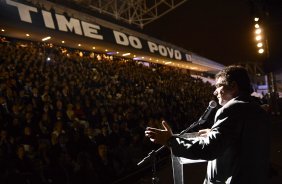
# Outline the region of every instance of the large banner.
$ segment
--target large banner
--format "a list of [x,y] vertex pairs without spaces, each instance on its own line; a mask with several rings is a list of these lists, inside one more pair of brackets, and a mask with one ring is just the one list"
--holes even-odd
[[25,26],[28,25],[32,29],[34,26],[50,30],[62,32],[66,34],[72,34],[95,40],[103,41],[117,45],[124,46],[158,55],[172,59],[186,61],[191,61],[191,55],[174,48],[148,40],[143,39],[136,36],[127,34],[121,31],[115,30],[90,22],[71,17],[66,14],[59,14],[54,10],[45,10],[30,4],[18,1],[8,0],[0,0],[1,4],[0,8],[1,21],[7,21],[12,22],[20,26],[24,24]]

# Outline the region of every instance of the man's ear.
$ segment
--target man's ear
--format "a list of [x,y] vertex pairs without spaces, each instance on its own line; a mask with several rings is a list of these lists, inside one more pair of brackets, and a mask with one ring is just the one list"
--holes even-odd
[[239,92],[239,88],[237,82],[233,81],[234,82],[231,82],[230,86],[230,90],[234,92],[234,94],[240,93]]
[[237,86],[237,83],[234,81],[232,81],[230,85],[231,88],[233,88]]

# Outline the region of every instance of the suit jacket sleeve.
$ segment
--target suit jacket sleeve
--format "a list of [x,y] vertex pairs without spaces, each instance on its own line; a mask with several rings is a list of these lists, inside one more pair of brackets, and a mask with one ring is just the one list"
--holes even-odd
[[188,138],[183,138],[179,136],[174,135],[170,140],[170,147],[174,155],[179,157],[183,157],[191,159],[197,159],[212,160],[218,157],[223,154],[225,150],[233,144],[237,144],[240,137],[242,126],[242,120],[239,121],[239,118],[243,116],[242,112],[244,112],[241,105],[237,104],[234,104],[226,107],[223,107],[217,111],[215,118],[215,123],[212,127],[210,132],[207,137]]

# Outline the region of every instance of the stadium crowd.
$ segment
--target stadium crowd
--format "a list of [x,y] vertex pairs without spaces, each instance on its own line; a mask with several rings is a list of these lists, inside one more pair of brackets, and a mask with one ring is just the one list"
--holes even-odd
[[6,40],[0,46],[0,183],[64,183],[68,184],[85,183],[106,184],[111,183],[133,171],[137,168],[136,163],[141,160],[154,145],[144,137],[145,126],[159,127],[162,119],[167,120],[176,132],[185,128],[198,118],[212,98],[213,87],[199,79],[190,77],[189,71],[164,66],[154,65],[146,66],[139,62],[122,58],[87,53],[79,54],[73,50],[41,43]]

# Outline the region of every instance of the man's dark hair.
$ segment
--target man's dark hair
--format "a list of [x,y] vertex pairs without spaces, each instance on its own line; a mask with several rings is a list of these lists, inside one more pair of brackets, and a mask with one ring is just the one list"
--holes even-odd
[[249,76],[247,70],[244,68],[245,67],[232,65],[225,68],[215,75],[217,80],[220,76],[221,77],[223,78],[226,85],[229,86],[230,86],[232,82],[236,82],[238,86],[240,92],[250,94],[253,92],[252,86],[251,85]]

